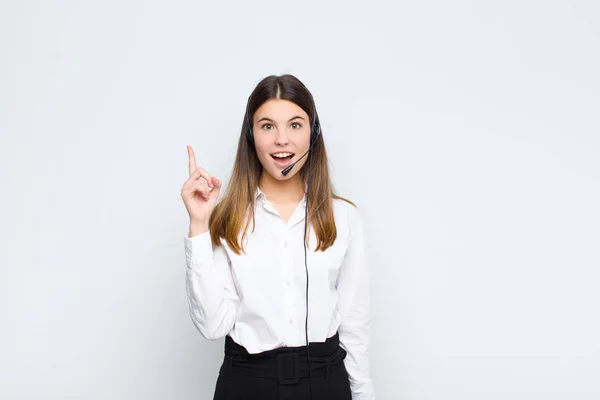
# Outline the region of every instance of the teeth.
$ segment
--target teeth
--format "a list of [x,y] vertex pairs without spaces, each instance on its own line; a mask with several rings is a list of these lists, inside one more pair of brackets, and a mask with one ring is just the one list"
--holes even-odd
[[276,153],[272,155],[275,157],[280,158],[284,158],[289,156],[293,154],[291,153]]

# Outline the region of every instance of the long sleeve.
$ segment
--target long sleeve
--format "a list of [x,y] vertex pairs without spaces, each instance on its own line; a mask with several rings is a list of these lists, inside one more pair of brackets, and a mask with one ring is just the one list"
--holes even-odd
[[340,345],[348,353],[344,360],[349,376],[353,400],[371,400],[375,398],[374,388],[370,375],[370,358],[369,354],[370,338],[370,294],[369,279],[365,257],[364,237],[361,217],[357,210],[353,209],[351,216],[351,237],[347,251],[337,279],[338,301],[338,308],[341,318],[341,323],[339,329]]
[[203,336],[210,340],[216,340],[225,337],[231,330],[235,322],[240,301],[236,291],[231,273],[229,258],[223,247],[213,248],[209,231],[190,238],[185,236],[185,254],[187,266],[186,273],[186,290],[188,299],[190,316],[194,324]]

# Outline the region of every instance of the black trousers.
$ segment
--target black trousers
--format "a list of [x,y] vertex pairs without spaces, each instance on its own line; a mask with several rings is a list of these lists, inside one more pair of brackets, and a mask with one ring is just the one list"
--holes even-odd
[[294,347],[283,347],[254,354],[249,354],[245,347],[238,344],[228,335],[225,340],[224,359],[219,372],[213,400],[351,400],[351,394],[348,374],[343,362],[347,352],[339,346],[339,334],[337,333],[323,342],[311,342],[309,348],[312,379],[309,374],[309,365],[306,346]]

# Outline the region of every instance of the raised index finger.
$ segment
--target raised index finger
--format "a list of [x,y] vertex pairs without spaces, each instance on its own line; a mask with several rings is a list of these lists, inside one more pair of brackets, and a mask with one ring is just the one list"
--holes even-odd
[[196,169],[197,169],[195,157],[195,154],[191,146],[187,145],[189,160],[189,175],[191,176]]

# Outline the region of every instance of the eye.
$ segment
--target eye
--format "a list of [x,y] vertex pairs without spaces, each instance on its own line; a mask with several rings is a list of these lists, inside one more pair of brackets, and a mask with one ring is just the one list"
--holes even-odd
[[[268,126],[272,127],[272,124],[268,123],[266,123],[262,125],[261,128],[264,129],[265,129],[266,126]],[[271,128],[267,129],[265,130],[271,130],[269,129]]]
[[300,129],[302,126],[303,125],[297,122],[293,122],[292,125],[293,127],[293,125],[297,125],[298,127],[294,129]]

